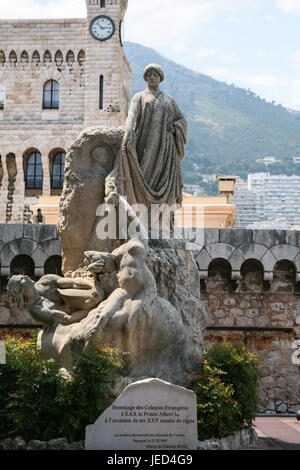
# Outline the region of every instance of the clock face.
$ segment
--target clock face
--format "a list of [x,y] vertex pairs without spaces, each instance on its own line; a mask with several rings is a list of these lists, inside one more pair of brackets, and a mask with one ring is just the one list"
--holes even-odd
[[103,41],[108,39],[114,34],[115,30],[115,25],[113,20],[107,16],[102,15],[93,19],[90,25],[90,31],[92,35],[95,39],[101,40]]

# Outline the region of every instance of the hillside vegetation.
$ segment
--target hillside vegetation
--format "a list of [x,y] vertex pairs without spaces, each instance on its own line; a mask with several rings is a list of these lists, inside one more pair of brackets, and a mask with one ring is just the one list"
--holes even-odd
[[188,69],[162,56],[152,49],[133,43],[126,43],[126,53],[131,63],[133,69],[132,84],[132,95],[146,87],[143,78],[143,70],[146,65],[153,62],[158,63],[164,68],[166,78],[161,88],[175,98],[188,121],[188,143],[186,149],[186,156],[183,161],[184,181],[188,183],[201,183],[200,173],[234,174],[246,178],[248,173],[256,171],[266,171],[265,164],[255,161],[268,156],[274,156],[282,162],[269,165],[269,171],[274,174],[300,174],[300,165],[293,164],[293,156],[300,155],[300,113],[293,113],[280,105],[268,102],[254,94],[251,90],[247,90],[218,81],[206,75]]

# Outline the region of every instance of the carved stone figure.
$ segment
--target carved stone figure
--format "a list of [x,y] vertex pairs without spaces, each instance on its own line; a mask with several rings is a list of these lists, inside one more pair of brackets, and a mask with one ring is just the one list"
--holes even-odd
[[66,156],[64,186],[60,201],[58,224],[58,232],[63,258],[62,270],[64,274],[76,270],[83,261],[85,251],[95,250],[102,251],[109,251],[113,245],[109,240],[100,240],[96,235],[96,227],[100,217],[96,215],[97,209],[104,202],[105,192],[105,180],[113,167],[116,156],[119,151],[124,132],[120,127],[110,129],[102,128],[90,128],[82,132],[71,147]]
[[[43,330],[39,333],[38,344],[46,358],[54,358],[63,372],[68,373],[73,367],[74,355],[81,352],[100,336],[103,344],[113,344],[127,354],[127,372],[129,381],[150,377],[155,377],[185,386],[189,381],[187,374],[199,371],[204,332],[206,325],[206,313],[200,298],[200,285],[199,272],[192,253],[186,249],[185,240],[148,240],[148,227],[143,225],[132,205],[143,203],[148,209],[150,205],[172,205],[181,201],[182,185],[180,161],[183,157],[186,140],[186,122],[173,98],[160,91],[159,86],[164,77],[161,67],[154,63],[145,68],[144,77],[149,87],[133,98],[124,132],[122,128],[102,129],[91,128],[83,132],[72,146],[66,157],[65,180],[60,203],[58,230],[63,256],[63,271],[65,278],[49,275],[35,283],[27,277],[15,276],[8,282],[8,293],[19,303],[26,305],[34,318],[43,324]],[[102,209],[118,209],[115,224],[119,230],[115,238],[98,238],[98,228],[105,219]],[[138,234],[123,235],[122,231],[129,223],[139,227]]]
[[164,79],[164,72],[158,64],[150,64],[145,68],[144,78],[148,85],[147,89],[138,93],[133,97],[125,127],[125,133],[122,144],[122,151],[117,157],[113,171],[108,178],[114,180],[120,194],[126,196],[130,205],[143,203],[148,207],[152,204],[167,204],[171,205],[182,202],[182,177],[180,161],[184,156],[184,146],[186,142],[187,123],[174,99],[160,90],[159,85]]
[[107,300],[103,302],[91,312],[87,318],[81,322],[81,329],[88,332],[86,339],[100,333],[102,341],[107,344],[113,344],[123,351],[129,352],[127,362],[127,371],[131,381],[141,377],[165,377],[165,379],[179,383],[186,380],[185,375],[192,370],[192,363],[201,361],[201,348],[196,352],[195,343],[190,336],[189,329],[180,312],[167,300],[158,296],[155,278],[146,264],[147,250],[145,246],[140,240],[132,239],[112,252],[112,256],[118,268],[118,277],[119,288],[114,291]]
[[59,324],[69,324],[77,322],[86,317],[90,310],[100,303],[103,298],[103,292],[95,287],[92,279],[74,278],[65,278],[55,275],[46,275],[36,282],[25,275],[15,275],[8,281],[8,291],[11,301],[15,303],[21,308],[26,307],[30,312],[33,318],[44,325],[51,325],[55,327]]
[[[155,278],[146,264],[147,248],[140,240],[132,239],[104,257],[105,263],[110,272],[117,271],[118,286],[107,299],[99,303],[99,297],[94,299],[99,305],[88,313],[86,311],[68,315],[64,312],[57,286],[91,287],[90,282],[85,280],[68,279],[46,276],[36,283],[25,276],[15,276],[9,281],[8,290],[15,299],[22,299],[35,319],[42,322],[46,326],[39,335],[38,344],[46,358],[55,358],[62,372],[67,373],[73,368],[74,354],[82,352],[87,344],[100,336],[103,344],[113,344],[121,350],[128,353],[127,370],[130,382],[142,377],[158,377],[176,383],[184,384],[188,383],[187,374],[201,363],[201,344],[203,327],[200,323],[200,337],[196,339],[199,327],[190,321],[166,299],[158,296]],[[92,257],[102,260],[96,271],[103,269],[103,254],[92,253]]]

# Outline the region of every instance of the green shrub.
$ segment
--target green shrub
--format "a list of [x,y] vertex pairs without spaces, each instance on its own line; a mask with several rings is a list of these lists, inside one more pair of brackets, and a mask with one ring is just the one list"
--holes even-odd
[[225,385],[222,380],[222,372],[216,369],[213,369],[205,362],[203,374],[197,384],[195,391],[197,398],[198,432],[198,437],[201,441],[212,437],[219,438],[225,437],[237,431],[236,422],[239,421],[239,411],[237,402],[233,399],[234,391],[232,385]]
[[0,366],[0,438],[11,436],[21,435],[27,440],[35,439],[46,440],[58,437],[66,437],[71,441],[83,439],[86,425],[94,422],[97,418],[113,401],[109,385],[120,373],[122,369],[122,360],[117,350],[110,348],[102,348],[98,345],[90,346],[85,353],[77,357],[71,381],[58,373],[57,366],[53,360],[44,360],[37,349],[35,340],[24,340],[11,337],[5,339],[7,351],[7,363]]
[[[11,336],[5,338],[7,353],[7,363],[0,366],[0,439],[22,435],[27,441],[32,439],[45,440],[60,437],[66,437],[71,441],[83,439],[86,425],[94,422],[97,418],[114,400],[110,392],[110,385],[123,371],[123,363],[119,352],[114,349],[101,347],[99,343],[90,347],[87,351],[76,358],[71,380],[64,378],[58,372],[56,364],[53,360],[44,360],[36,347],[36,338],[25,339]],[[257,370],[257,356],[246,351],[245,346],[226,343],[210,347],[204,354],[203,374],[198,378],[195,388],[197,399],[198,425],[199,439],[220,438],[225,437],[241,429],[246,425],[251,425],[257,411],[258,401],[258,386],[259,374]]]
[[251,426],[258,410],[258,401],[259,373],[257,367],[257,356],[247,351],[244,345],[240,344],[230,344],[225,342],[210,347],[203,353],[204,363],[204,368],[203,373],[198,380],[195,390],[197,396],[198,424],[199,439],[222,438],[242,429],[246,426]]
[[225,343],[215,345],[209,348],[205,353],[205,357],[211,367],[215,367],[226,373],[222,377],[222,381],[227,385],[232,384],[234,391],[233,398],[237,401],[241,418],[241,425],[246,425],[251,426],[258,411],[258,405],[259,401],[258,397],[259,381],[260,374],[257,367],[258,361],[258,356],[247,351],[245,345],[240,343],[236,344]]

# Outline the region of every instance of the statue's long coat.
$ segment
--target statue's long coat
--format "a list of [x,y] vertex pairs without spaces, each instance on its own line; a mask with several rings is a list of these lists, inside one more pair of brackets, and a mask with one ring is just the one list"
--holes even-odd
[[[186,141],[187,124],[174,99],[161,91],[156,97],[148,88],[144,91],[136,94],[133,98],[126,123],[125,131],[134,130],[136,139],[123,140],[122,148],[115,164],[115,170],[118,174],[118,188],[121,194],[127,197],[129,204],[144,204],[148,207],[152,204],[173,204],[182,202],[182,175],[180,162],[184,155],[184,145]],[[170,125],[174,132],[169,130]]]

